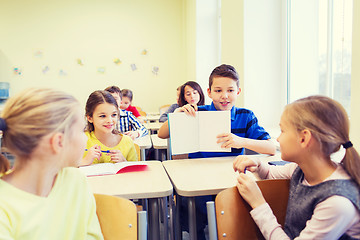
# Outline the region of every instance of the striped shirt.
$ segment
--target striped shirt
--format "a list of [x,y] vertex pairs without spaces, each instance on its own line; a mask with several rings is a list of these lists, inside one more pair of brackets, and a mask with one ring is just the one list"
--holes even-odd
[[148,131],[138,120],[131,112],[124,110],[119,109],[120,113],[119,116],[119,120],[118,124],[117,129],[122,133],[129,131],[137,131],[140,133],[139,137],[141,137],[147,135],[148,135]]
[[[231,133],[235,134],[235,135],[240,137],[261,140],[265,140],[270,139],[270,135],[266,132],[264,128],[258,125],[258,121],[256,117],[252,111],[244,108],[238,108],[234,106],[231,110]],[[236,149],[238,148],[231,148],[231,152],[198,152],[189,154],[189,158],[203,158],[229,156],[233,156],[242,155],[244,152],[244,148]],[[198,106],[198,111],[217,111],[217,110],[212,102],[211,105]]]

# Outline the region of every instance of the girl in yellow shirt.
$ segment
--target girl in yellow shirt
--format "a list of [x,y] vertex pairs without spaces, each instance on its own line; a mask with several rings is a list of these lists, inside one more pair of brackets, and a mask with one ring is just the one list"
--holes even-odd
[[86,134],[88,138],[86,150],[83,157],[81,165],[88,165],[94,163],[96,163],[130,161],[138,161],[136,150],[133,142],[130,137],[127,136],[120,133],[116,129],[116,125],[118,121],[119,113],[117,102],[110,92],[98,90],[90,94],[86,104],[86,115],[87,121]]

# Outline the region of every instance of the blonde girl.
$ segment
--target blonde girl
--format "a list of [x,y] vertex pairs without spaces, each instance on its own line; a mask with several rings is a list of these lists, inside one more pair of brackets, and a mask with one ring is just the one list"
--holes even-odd
[[[237,186],[240,193],[253,209],[251,215],[261,230],[266,239],[360,239],[360,218],[359,214],[360,202],[359,196],[360,176],[360,158],[349,138],[349,119],[343,107],[337,102],[325,96],[311,96],[296,101],[286,106],[280,121],[281,134],[278,138],[280,145],[282,159],[293,163],[282,166],[271,166],[258,160],[251,160],[245,156],[237,158],[234,162],[234,169],[240,172]],[[290,178],[290,192],[284,229],[278,224],[269,206],[265,201],[255,182],[245,174],[245,168],[251,171],[257,171],[262,178],[270,179],[277,178]],[[345,148],[345,155],[341,162],[337,163],[331,160],[330,155],[338,151],[341,147]]]
[[138,161],[136,150],[133,142],[131,138],[118,132],[116,129],[116,125],[119,120],[119,111],[117,102],[110,92],[98,90],[90,94],[86,104],[86,110],[87,126],[85,134],[88,138],[86,149],[81,165],[87,165],[95,163],[130,161]]
[[43,239],[103,239],[96,213],[96,207],[94,198],[87,184],[85,176],[75,167],[79,164],[86,142],[86,137],[83,131],[84,124],[79,103],[71,96],[62,92],[49,89],[29,89],[9,99],[6,103],[0,119],[0,128],[3,133],[3,145],[7,151],[15,156],[15,162],[12,169],[8,170],[9,164],[6,158],[2,156],[0,162],[0,239],[34,240]]

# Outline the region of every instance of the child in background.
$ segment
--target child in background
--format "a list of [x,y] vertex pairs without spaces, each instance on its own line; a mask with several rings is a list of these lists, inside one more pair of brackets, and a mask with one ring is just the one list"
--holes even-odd
[[123,89],[121,90],[122,98],[120,106],[120,109],[132,112],[134,116],[138,118],[139,117],[141,116],[136,107],[135,107],[131,105],[132,103],[133,97],[133,93],[131,90],[127,89]]
[[86,143],[86,137],[83,131],[84,125],[80,105],[74,97],[65,93],[49,89],[28,89],[7,100],[0,121],[0,129],[3,133],[3,146],[16,157],[13,169],[6,173],[7,159],[1,155],[0,164],[0,209],[0,239],[34,240],[43,239],[103,239],[96,212],[96,204],[85,177],[77,168]]
[[98,90],[90,94],[86,104],[86,110],[87,126],[85,134],[88,136],[87,147],[87,151],[85,151],[81,165],[88,165],[94,163],[116,162],[127,161],[138,161],[136,150],[133,142],[130,137],[120,133],[115,128],[118,121],[119,111],[117,102],[110,92]]
[[[231,111],[231,133],[227,134],[222,134],[218,136],[217,142],[222,143],[222,147],[227,148],[232,148],[230,152],[201,152],[189,154],[189,158],[199,158],[225,156],[236,156],[244,153],[244,147],[259,153],[268,154],[275,154],[275,145],[269,140],[270,136],[258,123],[257,119],[252,111],[247,109],[234,107],[236,100],[241,90],[239,87],[239,78],[235,68],[229,65],[224,64],[215,68],[210,75],[209,80],[208,96],[214,101],[209,105],[199,106],[195,104],[187,104],[175,110],[175,112],[184,112],[195,117],[195,111]],[[169,138],[169,128],[164,124],[159,131],[158,136],[162,138]]]
[[180,93],[179,102],[179,106],[181,107],[187,104],[194,104],[198,106],[201,106],[205,104],[205,97],[200,85],[196,82],[192,81],[187,82],[181,86]]
[[[148,131],[136,117],[130,112],[119,108],[119,119],[118,124],[119,124],[117,128],[120,132],[132,138],[132,140],[136,140],[135,139],[143,136],[148,135]],[[107,88],[104,90],[110,92],[112,96],[116,99],[118,106],[120,106],[122,98],[121,90],[117,87],[115,86],[111,86]]]
[[[197,83],[193,81],[188,81],[180,87],[180,92],[178,98],[178,107],[181,107],[187,104],[193,104],[199,106],[200,106],[204,105],[205,101],[205,97],[202,90],[200,85]],[[158,136],[162,138],[168,138],[169,136],[169,130],[168,123],[167,118],[168,120],[168,116],[166,113],[166,118],[165,122],[161,127],[159,130]],[[175,112],[176,109],[175,109],[171,112]],[[170,113],[168,109],[167,113]],[[170,106],[169,110],[172,107]]]
[[[337,102],[327,97],[321,96],[311,96],[296,101],[286,106],[280,121],[281,134],[278,138],[280,145],[282,159],[293,163],[282,166],[271,166],[258,160],[250,159],[243,156],[237,158],[234,162],[234,170],[240,172],[237,186],[240,193],[253,209],[250,213],[266,239],[360,239],[360,194],[359,190],[360,180],[360,157],[349,139],[349,119],[343,107]],[[268,179],[283,178],[291,179],[290,183],[289,198],[286,215],[284,229],[278,223],[269,206],[264,199],[256,183],[250,177],[245,174],[245,169],[258,172],[260,177]],[[347,150],[341,163],[336,163],[331,160],[331,154],[337,152],[341,146]]]
[[[215,68],[210,75],[209,80],[208,96],[214,101],[209,105],[198,106],[195,104],[187,104],[175,110],[175,112],[184,112],[189,115],[195,116],[196,111],[231,111],[231,133],[220,134],[217,138],[217,143],[222,143],[222,148],[231,148],[231,152],[204,152],[190,153],[188,158],[202,158],[228,156],[235,156],[243,154],[245,148],[264,154],[275,154],[275,145],[270,140],[270,136],[259,124],[253,112],[247,109],[234,107],[236,100],[241,90],[239,87],[239,77],[234,67],[230,65],[223,64]],[[196,214],[197,236],[198,240],[205,240],[204,229],[207,223],[206,201],[214,201],[215,196],[201,196],[195,198],[196,206]],[[187,204],[183,201],[179,204],[186,210],[181,210],[180,216],[182,228],[187,231]],[[168,128],[160,128],[158,136],[164,138],[169,137],[169,132]]]
[[181,86],[180,86],[176,89],[177,91],[176,103],[172,104],[168,109],[167,111],[166,111],[162,114],[161,115],[159,119],[159,122],[164,122],[168,120],[168,113],[171,113],[175,111],[179,106],[179,98]]

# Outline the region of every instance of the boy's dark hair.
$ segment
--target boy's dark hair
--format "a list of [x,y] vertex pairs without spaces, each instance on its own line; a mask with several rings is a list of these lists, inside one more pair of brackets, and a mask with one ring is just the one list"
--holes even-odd
[[121,100],[122,98],[122,92],[119,87],[115,86],[110,86],[106,88],[105,91],[107,91],[111,93],[118,93],[120,97]]
[[181,86],[180,91],[180,93],[178,103],[181,108],[183,106],[189,103],[185,100],[185,87],[188,86],[189,86],[198,92],[200,96],[200,99],[197,105],[200,106],[205,104],[205,97],[202,90],[200,85],[196,82],[192,81],[189,81],[187,82]]
[[216,77],[225,77],[233,79],[236,83],[238,88],[240,87],[239,84],[239,76],[237,72],[233,66],[225,64],[222,64],[214,69],[212,72],[209,77],[209,88],[211,91],[211,87],[213,83],[213,78]]
[[133,96],[133,92],[129,89],[123,89],[121,92],[123,97],[127,97],[131,100],[129,101],[132,102]]
[[[86,103],[85,111],[85,115],[88,116],[92,117],[95,109],[99,104],[108,103],[114,105],[117,110],[118,108],[117,102],[115,99],[111,94],[109,91],[106,91],[98,90],[96,91],[95,91],[90,94]],[[88,121],[87,122],[86,132],[87,131],[91,132],[94,131],[94,125]],[[118,131],[112,131],[115,133]]]

